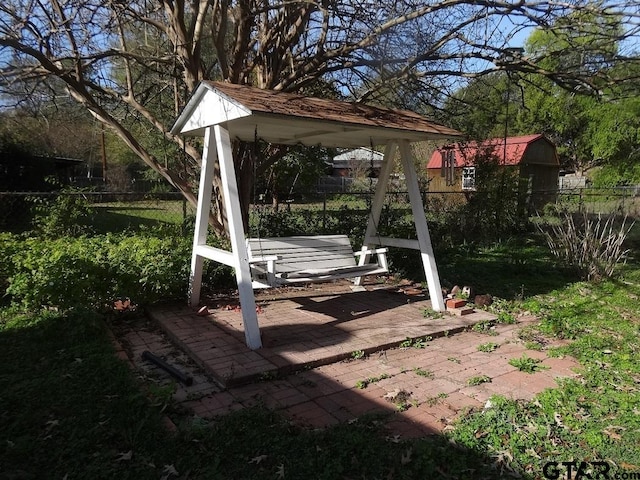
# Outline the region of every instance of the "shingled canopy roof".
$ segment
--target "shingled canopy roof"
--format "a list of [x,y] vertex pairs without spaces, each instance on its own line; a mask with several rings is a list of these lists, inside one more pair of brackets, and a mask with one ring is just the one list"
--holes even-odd
[[203,81],[199,85],[172,128],[173,134],[203,135],[206,127],[219,124],[228,130],[231,138],[252,142],[257,138],[271,143],[286,144],[322,145],[329,147],[355,148],[367,145],[382,145],[390,141],[405,140],[412,142],[434,139],[453,138],[461,136],[456,130],[430,122],[424,117],[411,111],[395,110],[355,103],[308,97],[296,94],[260,89],[253,87],[219,82]]

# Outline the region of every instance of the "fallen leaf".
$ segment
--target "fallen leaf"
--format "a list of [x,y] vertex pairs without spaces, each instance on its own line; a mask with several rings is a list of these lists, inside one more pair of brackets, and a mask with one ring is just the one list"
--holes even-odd
[[622,437],[617,431],[625,430],[625,428],[621,426],[608,425],[603,431],[603,433],[604,433],[612,439],[616,440],[620,440]]
[[561,416],[558,412],[554,412],[554,419],[557,425],[563,428],[566,428],[562,421],[562,417]]
[[268,457],[267,456],[267,455],[262,454],[264,455],[259,455],[255,457],[254,457],[247,463],[252,464],[259,464]]
[[382,397],[391,401],[392,401],[399,396],[402,391],[403,390],[397,389],[395,389],[390,392],[387,393]]
[[401,459],[401,465],[405,465],[411,462],[412,452],[413,454],[412,448],[409,448],[406,452],[402,454]]
[[51,420],[47,422],[46,423],[46,433],[50,433],[52,429],[59,426],[60,425],[60,421],[58,420]]
[[160,480],[167,480],[172,476],[178,476],[179,474],[175,468],[174,465],[165,465],[163,469],[163,475]]
[[534,449],[530,448],[529,448],[525,450],[525,453],[527,453],[532,456],[538,459],[542,458],[541,457]]
[[610,438],[615,440],[619,440],[623,437],[621,435],[615,432],[609,431],[605,429],[603,432],[604,433]]
[[122,300],[118,300],[114,302],[114,309],[119,311],[123,311],[128,309],[131,307],[131,303],[130,299],[127,299],[123,301]]
[[132,456],[132,450],[129,451],[124,453],[120,453],[118,457],[117,457],[115,461],[127,461],[131,460]]

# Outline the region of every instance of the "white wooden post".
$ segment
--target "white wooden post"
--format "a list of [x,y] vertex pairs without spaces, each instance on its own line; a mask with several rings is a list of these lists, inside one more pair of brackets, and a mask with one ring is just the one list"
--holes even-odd
[[216,153],[211,137],[212,133],[211,127],[205,130],[203,154],[199,187],[191,263],[189,282],[189,303],[192,307],[198,305],[200,299],[204,258],[197,253],[199,245],[206,245],[206,241],[208,232],[208,223],[211,205],[212,185],[215,167]]
[[407,187],[409,194],[422,260],[427,281],[432,308],[436,311],[445,311],[445,306],[440,281],[429,232],[423,203],[420,192],[416,173],[410,149],[410,145],[408,141],[402,140],[399,144],[402,163]]
[[248,347],[253,350],[262,347],[251,277],[239,198],[238,185],[233,161],[231,144],[228,131],[219,125],[215,125],[214,128],[223,189],[223,194],[233,255],[235,263],[234,267],[238,288],[246,342]]
[[[385,200],[387,186],[393,166],[393,160],[397,147],[396,142],[389,142],[385,148],[381,169],[375,191],[368,220],[364,241],[362,247],[362,252],[370,249],[375,243],[374,239],[377,234],[377,230],[381,213]],[[359,259],[359,265],[364,265],[369,262],[370,254],[362,254]],[[354,285],[360,285],[363,277],[358,277],[354,279]]]

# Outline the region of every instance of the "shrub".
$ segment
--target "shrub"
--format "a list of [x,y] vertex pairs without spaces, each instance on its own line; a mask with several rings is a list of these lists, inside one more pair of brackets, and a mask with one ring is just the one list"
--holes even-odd
[[33,221],[36,230],[47,237],[58,237],[66,235],[75,236],[90,233],[93,213],[92,209],[79,190],[68,189],[52,199],[33,198],[35,215]]
[[553,255],[565,262],[587,280],[597,280],[613,276],[617,266],[625,261],[629,251],[624,248],[624,242],[634,224],[628,225],[626,215],[621,223],[616,225],[616,215],[610,215],[603,221],[602,215],[591,216],[587,213],[578,214],[562,213],[560,222],[539,222],[535,224],[544,236]]
[[[190,239],[182,237],[163,238],[139,234],[135,236],[111,235],[73,238],[65,237],[54,240],[28,238],[19,242],[18,249],[16,239],[1,243],[0,256],[12,260],[0,262],[0,273],[7,293],[12,301],[32,308],[53,307],[64,309],[80,306],[101,307],[120,297],[128,297],[139,304],[186,297],[192,244]],[[207,264],[203,280],[229,286],[231,277],[231,269]]]

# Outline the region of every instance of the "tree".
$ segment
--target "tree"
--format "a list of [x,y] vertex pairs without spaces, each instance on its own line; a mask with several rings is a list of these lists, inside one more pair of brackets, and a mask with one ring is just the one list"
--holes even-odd
[[[583,95],[584,85],[576,84],[571,90],[563,89],[543,76],[529,73],[521,78],[525,94],[523,107],[518,111],[518,129],[544,133],[556,143],[563,165],[567,168],[584,172],[601,165],[628,162],[630,154],[640,146],[638,135],[639,126],[637,97],[640,90],[635,82],[622,85],[598,80],[598,95]],[[568,17],[557,21],[558,28],[553,30],[538,29],[527,39],[526,46],[529,56],[539,58],[542,66],[551,71],[562,65],[577,71],[593,74],[596,78],[614,78],[622,76],[637,77],[638,69],[631,67],[618,65],[615,60],[620,56],[624,46],[618,39],[623,28],[619,18],[614,15],[604,18],[598,17],[588,12],[577,12]],[[590,26],[577,32],[568,26],[577,24]]]
[[[460,79],[475,77],[497,69],[537,72],[566,87],[597,91],[602,85],[623,82],[626,78],[609,77],[606,70],[569,72],[560,64],[552,71],[543,66],[540,58],[516,57],[507,62],[498,61],[515,34],[524,28],[552,26],[555,18],[565,18],[570,12],[587,12],[597,18],[608,18],[613,13],[620,14],[627,29],[617,33],[618,38],[636,38],[639,14],[622,2],[597,6],[586,0],[561,3],[517,2],[462,0],[376,2],[321,0],[302,1],[258,0],[175,0],[119,2],[51,0],[47,2],[7,0],[0,7],[0,71],[2,75],[2,93],[16,99],[25,98],[36,85],[63,84],[68,95],[114,132],[139,158],[178,189],[191,203],[196,203],[195,178],[201,158],[198,143],[170,134],[170,126],[189,94],[202,79],[217,79],[264,88],[307,93],[320,85],[329,85],[341,97],[357,91],[357,101],[375,101],[378,92],[398,84],[420,102],[436,102],[460,86]],[[246,181],[240,186],[243,209],[248,210],[253,174],[265,171],[287,151],[275,146],[268,158],[256,159],[250,146],[237,144],[235,148],[239,178]],[[218,214],[209,218],[216,231],[224,232],[224,219]],[[161,144],[177,160],[164,162],[157,150]],[[636,55],[607,58],[610,62],[637,62]],[[575,29],[589,29],[590,25],[577,24]]]

